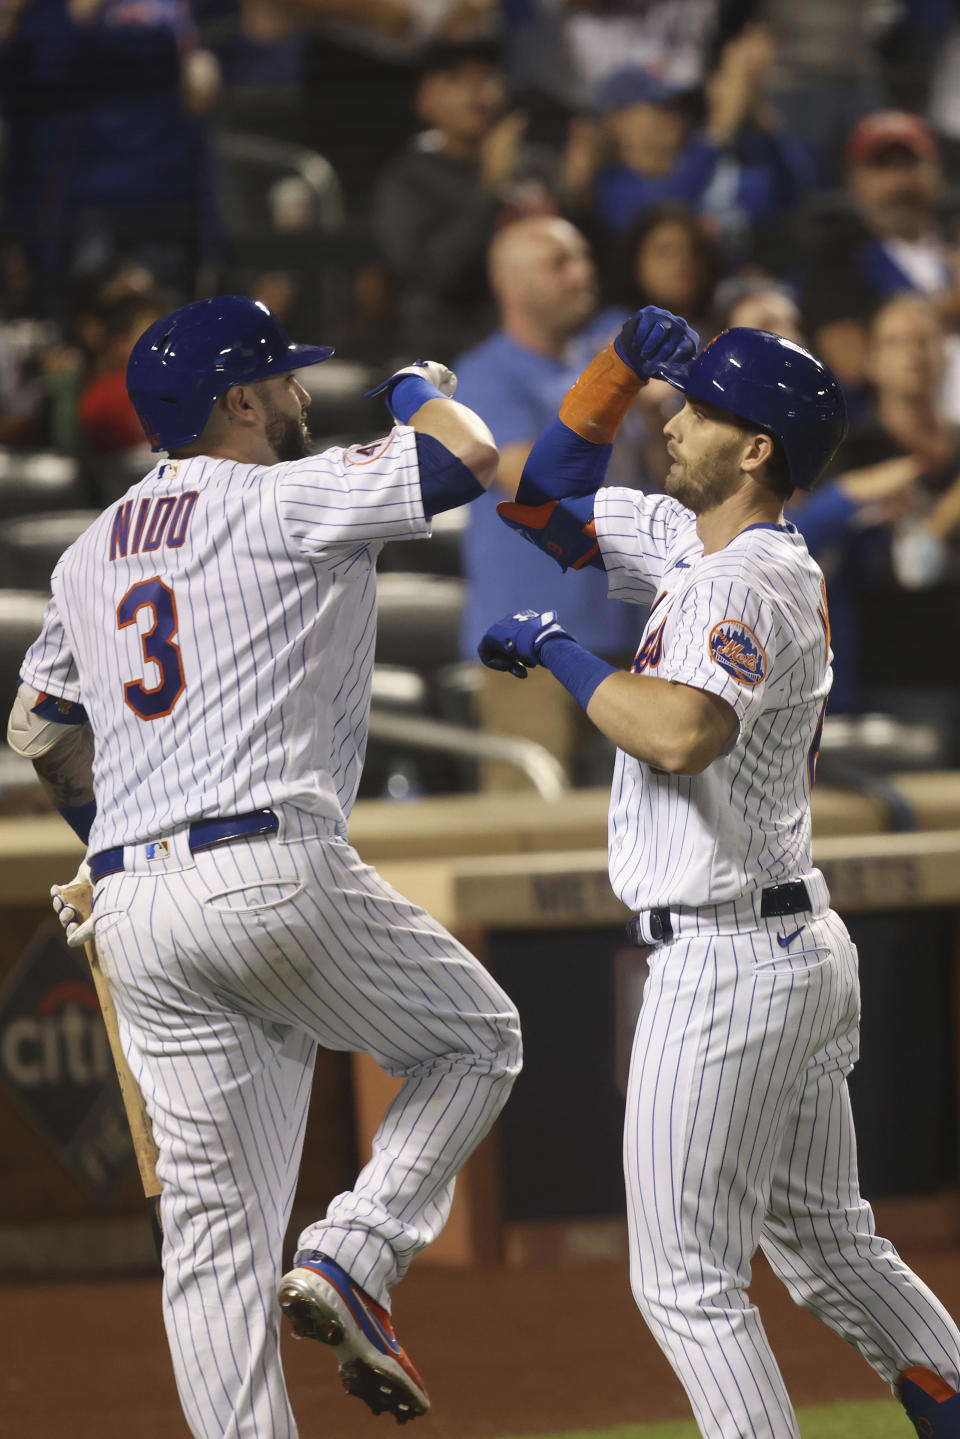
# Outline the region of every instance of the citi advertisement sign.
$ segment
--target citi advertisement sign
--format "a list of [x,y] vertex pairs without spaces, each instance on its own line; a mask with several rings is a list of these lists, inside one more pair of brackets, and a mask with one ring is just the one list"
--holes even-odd
[[114,1192],[134,1156],[97,996],[83,953],[69,949],[57,920],[51,918],[40,926],[0,993],[0,1081],[54,1148],[63,1163],[93,1192],[104,1199]]

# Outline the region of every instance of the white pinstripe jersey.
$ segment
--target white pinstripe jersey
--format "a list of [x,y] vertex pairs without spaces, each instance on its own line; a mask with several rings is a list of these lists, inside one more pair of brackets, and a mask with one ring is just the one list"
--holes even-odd
[[719,695],[734,708],[740,725],[733,745],[698,776],[664,774],[618,750],[609,815],[610,877],[615,892],[634,912],[662,906],[699,906],[731,900],[746,892],[812,873],[810,791],[823,712],[832,677],[829,626],[822,575],[794,526],[750,526],[720,551],[704,557],[693,514],[672,498],[609,487],[598,492],[594,517],[613,597],[652,606],[633,669]]
[[375,446],[329,449],[321,455],[268,467],[202,457],[160,463],[92,524],[58,561],[41,635],[26,655],[21,677],[44,693],[83,703],[95,734],[94,787],[97,805],[89,850],[142,841],[199,818],[234,814],[284,803],[301,812],[343,824],[354,802],[365,752],[375,635],[376,557],[382,541],[426,535],[414,431],[399,426]]

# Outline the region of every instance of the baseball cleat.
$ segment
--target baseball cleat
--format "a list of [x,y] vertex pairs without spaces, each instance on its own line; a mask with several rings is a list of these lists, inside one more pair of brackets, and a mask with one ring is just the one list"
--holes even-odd
[[314,1339],[333,1348],[338,1360],[341,1380],[347,1393],[361,1398],[375,1415],[388,1411],[402,1424],[426,1413],[431,1404],[421,1378],[396,1338],[388,1313],[356,1285],[342,1268],[317,1250],[306,1254],[281,1280],[278,1291],[279,1306],[291,1322],[294,1337]]
[[898,1382],[899,1397],[921,1439],[953,1439],[960,1434],[960,1395],[944,1380],[930,1370],[920,1366],[913,1366],[904,1371]]

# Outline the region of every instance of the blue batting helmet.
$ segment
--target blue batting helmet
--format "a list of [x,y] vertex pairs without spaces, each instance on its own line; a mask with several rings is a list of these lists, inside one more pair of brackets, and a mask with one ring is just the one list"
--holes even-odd
[[655,374],[685,394],[723,409],[773,435],[780,442],[786,458],[791,483],[797,488],[812,489],[846,434],[847,422],[845,401],[837,378],[815,356],[795,343],[770,332],[743,327],[725,330],[708,342],[688,365],[664,364]]
[[128,361],[126,380],[128,393],[153,450],[171,450],[190,444],[199,437],[218,398],[232,385],[248,383],[326,360],[335,352],[331,347],[292,344],[278,319],[264,304],[249,297],[227,295],[187,304],[151,324],[138,339]]

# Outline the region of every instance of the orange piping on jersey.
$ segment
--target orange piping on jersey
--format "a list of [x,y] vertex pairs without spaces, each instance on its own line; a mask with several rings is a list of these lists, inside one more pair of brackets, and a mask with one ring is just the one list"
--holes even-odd
[[831,644],[832,638],[829,614],[826,585],[825,579],[821,578],[820,586],[821,594],[821,603],[817,609],[817,613],[823,627],[828,648]]

